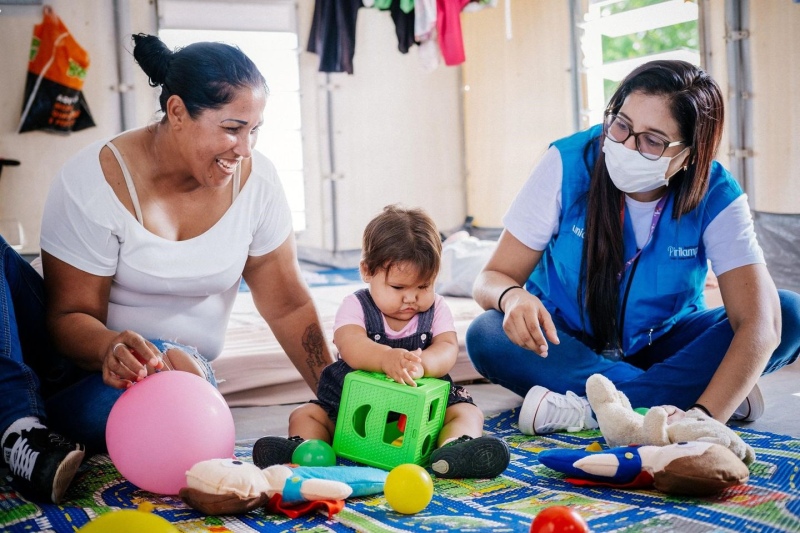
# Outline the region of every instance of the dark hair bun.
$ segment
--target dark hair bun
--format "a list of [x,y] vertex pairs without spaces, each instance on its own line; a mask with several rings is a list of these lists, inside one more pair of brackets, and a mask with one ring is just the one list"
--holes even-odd
[[140,33],[132,36],[134,42],[133,57],[148,77],[151,86],[156,87],[165,83],[169,66],[173,53],[158,37]]
[[172,51],[158,37],[145,34],[137,34],[132,36],[134,42],[133,57],[148,77],[151,86],[160,88],[159,102],[162,112],[166,112],[166,104],[173,95],[181,98],[191,117],[196,118],[203,110],[219,108],[233,100],[237,89],[243,87],[259,88],[268,94],[265,80],[253,62],[239,49],[233,46],[217,42],[197,42]]

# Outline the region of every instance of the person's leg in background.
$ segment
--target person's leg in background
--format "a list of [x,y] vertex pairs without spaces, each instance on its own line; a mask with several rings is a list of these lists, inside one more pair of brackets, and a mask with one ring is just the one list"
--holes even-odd
[[671,330],[638,352],[626,357],[626,361],[645,371],[631,380],[615,382],[616,387],[628,397],[634,407],[651,407],[655,405],[672,405],[684,409],[693,404],[705,389],[724,356],[734,335],[723,307],[693,313],[674,325]]
[[778,290],[781,307],[782,324],[781,333],[781,342],[777,350],[773,354],[768,363],[763,374],[768,374],[796,361],[800,353],[800,294],[787,290]]
[[543,357],[511,342],[502,328],[503,314],[497,311],[491,310],[478,316],[469,326],[466,336],[466,345],[468,354],[477,371],[486,378],[524,397],[533,386],[541,386],[562,394],[571,391],[581,396],[585,394],[585,383],[589,376],[599,372],[614,382],[628,381],[640,375],[643,371],[627,363],[616,363],[596,353],[582,342],[556,318],[555,322],[560,344],[549,343],[547,357]]
[[32,267],[0,237],[0,447],[3,453],[3,459],[10,469],[15,487],[28,497],[59,503],[85,455],[82,445],[70,442],[45,427],[45,410],[40,389],[40,382],[34,369],[28,365],[25,355],[51,352],[45,329],[42,280]]
[[502,328],[503,314],[491,309],[477,317],[468,328],[466,339],[467,352],[477,371],[486,378],[518,394],[524,398],[519,418],[519,428],[525,434],[540,434],[566,430],[571,431],[596,428],[597,424],[593,417],[588,402],[584,397],[586,380],[593,374],[598,373],[605,375],[613,382],[629,381],[644,373],[641,369],[624,362],[614,362],[596,353],[584,343],[559,320],[555,319],[560,344],[550,343],[547,357],[542,357],[511,342]]
[[[625,393],[635,407],[650,407],[654,405],[673,405],[684,408],[694,403],[707,385],[730,344],[733,334],[723,307],[691,314],[654,344],[619,362],[613,362],[602,357],[578,340],[556,321],[560,341],[559,345],[550,344],[548,358],[543,358],[512,343],[502,329],[503,314],[491,310],[479,316],[468,329],[466,342],[469,355],[475,367],[484,377],[525,397],[520,415],[520,430],[529,434],[566,430],[575,430],[592,427],[593,419],[586,415],[588,402],[584,399],[586,378],[595,373],[603,374]],[[773,354],[764,372],[772,372],[796,360],[800,351],[800,295],[787,291],[779,291],[782,314],[782,338],[779,347]],[[754,421],[763,411],[763,400],[757,386],[734,414],[739,421]]]
[[[626,360],[644,369],[644,373],[626,382],[614,382],[618,389],[625,393],[634,407],[650,407],[654,405],[673,405],[684,409],[693,404],[705,389],[722,360],[733,337],[733,331],[722,307],[693,313],[675,325],[671,331],[657,341]],[[796,360],[800,351],[800,296],[792,292],[780,290],[779,294],[781,306],[782,322],[781,342],[771,357],[763,373],[771,373]],[[763,411],[763,399],[759,400],[760,392],[756,387],[753,392],[754,401],[761,401],[761,406],[752,406],[753,413],[748,415],[747,399],[737,411],[745,421],[755,420]]]

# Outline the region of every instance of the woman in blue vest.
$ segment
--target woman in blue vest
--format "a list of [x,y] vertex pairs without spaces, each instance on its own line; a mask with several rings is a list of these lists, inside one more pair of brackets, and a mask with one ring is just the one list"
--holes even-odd
[[[602,124],[552,143],[503,218],[504,228],[496,250],[474,284],[474,298],[486,311],[468,329],[466,344],[473,363],[481,375],[525,397],[518,426],[524,434],[540,434],[598,427],[585,396],[586,379],[597,372],[609,378],[636,406],[670,405],[698,416],[702,413],[725,423],[730,418],[752,422],[765,410],[757,383],[760,376],[794,362],[800,350],[800,297],[793,292],[776,290],[755,237],[747,199],[732,175],[713,159],[723,133],[724,103],[718,84],[702,70],[683,61],[652,61],[637,68],[623,80],[608,104]],[[703,298],[708,262],[718,278],[724,307],[708,309]]]

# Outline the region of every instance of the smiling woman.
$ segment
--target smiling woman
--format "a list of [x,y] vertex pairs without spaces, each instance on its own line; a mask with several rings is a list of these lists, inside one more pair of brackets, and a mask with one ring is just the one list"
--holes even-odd
[[83,455],[83,446],[60,439],[30,437],[30,429],[46,422],[55,430],[98,451],[105,447],[105,428],[111,407],[125,389],[158,371],[187,371],[216,384],[209,362],[222,351],[226,327],[242,277],[247,281],[257,309],[313,392],[323,368],[332,361],[312,300],[298,268],[289,207],[273,163],[253,149],[268,95],[265,80],[254,64],[239,48],[219,43],[195,43],[173,53],[155,36],[135,35],[134,56],[154,87],[160,88],[161,121],[89,145],[66,163],[54,180],[44,211],[41,240],[44,281],[3,242],[3,274],[12,290],[9,306],[2,307],[4,323],[16,323],[20,334],[11,349],[16,356],[0,360],[4,379],[0,396],[4,399],[0,428],[3,440],[23,445],[39,455],[11,455],[11,468],[22,491],[36,498],[57,500],[66,488]]
[[[159,30],[159,38],[171,48],[182,48],[199,41],[210,41],[230,44],[240,49],[251,59],[266,78],[269,89],[268,103],[264,113],[264,123],[260,129],[254,148],[269,157],[277,169],[290,206],[295,233],[306,230],[305,202],[306,204],[303,152],[303,142],[300,99],[300,78],[298,58],[299,40],[293,24],[278,28],[262,28],[252,31],[212,29],[212,22],[226,27],[222,21],[195,20],[184,17],[168,17],[163,20]],[[199,24],[203,29],[194,29]]]

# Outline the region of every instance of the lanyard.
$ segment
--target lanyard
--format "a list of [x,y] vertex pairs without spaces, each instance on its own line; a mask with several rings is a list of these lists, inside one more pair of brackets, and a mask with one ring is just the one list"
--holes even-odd
[[[652,239],[656,226],[660,218],[669,193],[665,193],[656,205],[653,215],[647,240],[640,250],[639,248],[636,252],[630,259],[626,261],[622,270],[617,275],[617,280],[619,281],[630,266],[639,256],[644,248],[649,244]],[[624,230],[625,199],[622,195],[620,212],[621,224]]]

